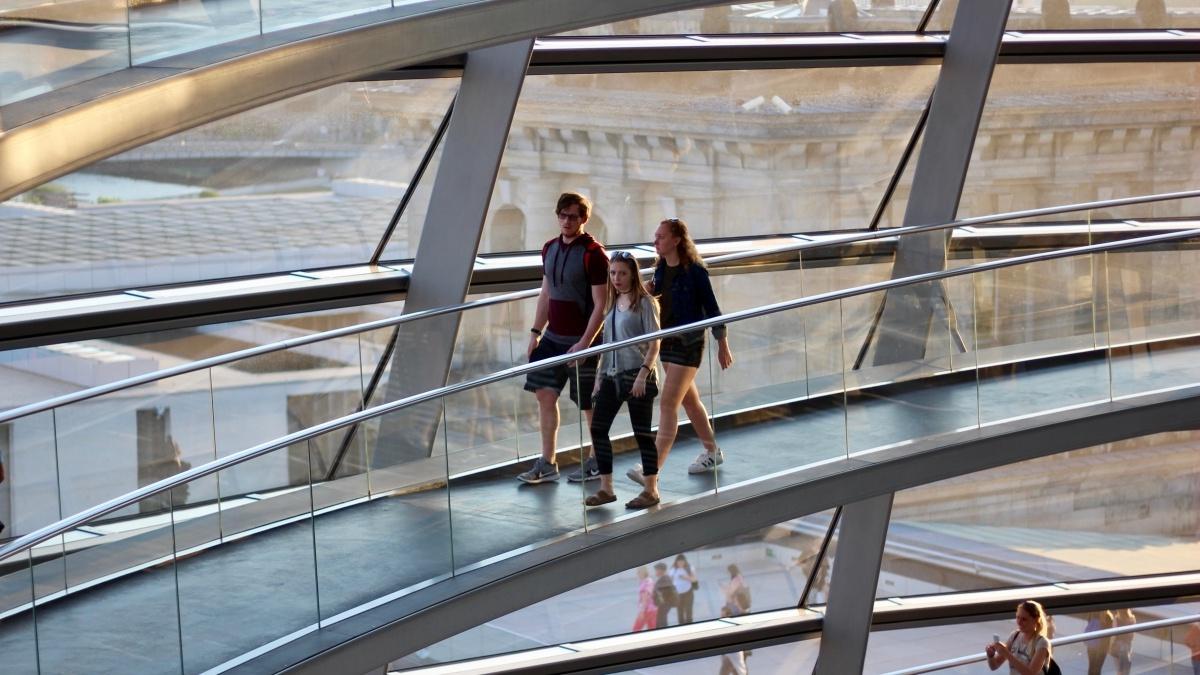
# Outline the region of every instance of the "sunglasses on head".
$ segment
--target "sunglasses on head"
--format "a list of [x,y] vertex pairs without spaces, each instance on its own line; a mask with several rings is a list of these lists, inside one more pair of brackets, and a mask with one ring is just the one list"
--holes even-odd
[[624,259],[627,260],[636,261],[635,257],[630,253],[626,251],[615,251],[610,257],[610,261],[613,262]]

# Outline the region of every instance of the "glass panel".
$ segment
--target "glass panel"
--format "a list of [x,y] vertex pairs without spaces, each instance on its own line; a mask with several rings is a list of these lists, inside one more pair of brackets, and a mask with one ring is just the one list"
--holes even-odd
[[892,512],[878,595],[882,597],[1189,571],[1197,569],[1200,557],[1184,552],[1197,550],[1197,515],[1191,505],[1200,493],[1200,472],[1193,461],[1200,433],[1190,431],[1163,433],[1069,452],[954,478],[898,492]]
[[[997,64],[957,215],[965,217],[1089,201],[1193,189],[1197,183],[1198,169],[1192,132],[1200,122],[1200,70],[1192,63],[1077,63],[1073,64]],[[1197,216],[1197,200],[1122,208],[1124,217]],[[1055,221],[1073,217],[1057,215],[1045,219]],[[1072,1],[1072,8],[1089,6]]]
[[1200,328],[1200,302],[1195,285],[1197,245],[1200,238],[1168,242],[1155,246],[1119,250],[1107,253],[1108,310],[1107,314],[1112,364],[1112,395],[1117,397],[1196,384],[1200,378],[1193,353]]
[[372,0],[339,0],[317,3],[293,2],[286,0],[265,0],[262,9],[262,31],[267,32],[284,29],[289,27],[346,17],[371,10],[391,7],[392,3],[388,1]]
[[156,3],[127,0],[129,7],[129,44],[132,50],[132,61],[136,65],[259,34],[261,25],[259,13],[260,0],[204,0],[192,3]]
[[[213,413],[208,371],[199,371],[65,406],[57,410],[57,434],[62,512],[69,515],[214,459],[212,427]],[[140,511],[125,510],[109,515],[111,519],[159,515],[170,511],[169,499],[151,497],[139,504]],[[186,500],[192,497],[176,495]]]
[[663,217],[685,218],[696,239],[866,227],[897,162],[936,77],[936,66],[532,76],[525,80],[481,243],[481,251],[535,250],[556,233],[553,209],[560,191],[575,189],[595,202],[586,230],[609,247],[651,240],[654,228]]
[[[103,161],[5,202],[0,223],[11,243],[0,256],[0,302],[111,289],[177,283],[360,263],[369,259],[456,88],[456,78],[341,84],[271,104],[157,141]],[[392,243],[414,251],[417,242],[402,233]]]
[[[1191,651],[1187,645],[1192,627],[1186,624],[1130,633],[1122,637],[1101,638],[1052,647],[1052,656],[1064,673],[1106,672],[1129,673],[1192,673]],[[984,647],[995,635],[1005,642],[1016,628],[1012,618],[895,630],[877,630],[871,632],[863,672],[874,674],[921,666],[939,661],[976,654],[982,657]],[[1168,605],[1105,610],[1087,614],[1059,614],[1051,616],[1047,635],[1053,639],[1061,639],[1106,627],[1121,626],[1180,617],[1200,613],[1200,602],[1182,602]],[[979,661],[969,665],[937,672],[980,674],[991,672],[985,662]],[[1200,623],[1195,629],[1195,640],[1200,640]]]
[[975,332],[979,362],[979,399],[981,422],[988,423],[1105,400],[1109,398],[1109,367],[1104,345],[1102,294],[1098,294],[1096,261],[1090,256],[1078,256],[1016,266],[972,275],[975,286]]
[[813,638],[787,644],[728,653],[720,656],[706,657],[657,666],[639,668],[634,671],[625,671],[623,675],[645,674],[650,675],[682,675],[694,673],[743,673],[752,672],[756,675],[792,675],[811,672],[816,662],[821,640]]
[[[822,512],[742,535],[735,539],[669,557],[591,582],[564,593],[534,604],[440,642],[390,664],[393,669],[431,665],[624,634],[656,628],[659,615],[654,593],[661,562],[667,579],[674,582],[676,602],[662,614],[665,625],[674,626],[714,620],[726,615],[732,597],[730,565],[734,565],[749,593],[735,593],[742,604],[749,602],[751,612],[795,608],[833,512]],[[687,579],[696,578],[694,590]]]
[[[200,672],[216,667],[270,642],[315,628],[318,617],[315,540],[308,445],[298,443],[216,474],[222,494],[219,510],[205,516],[218,522],[223,532],[223,545],[180,560],[177,567],[184,672]],[[248,493],[251,485],[278,486],[287,472],[294,471],[293,486]],[[222,429],[222,418],[218,412],[218,430]]]
[[[454,468],[450,489],[452,507],[455,568],[460,568],[529,544],[538,543],[584,527],[581,489],[564,479],[549,480],[549,472],[529,477],[541,484],[527,484],[514,480],[517,474],[531,470],[540,453],[539,418],[534,394],[522,391],[527,378],[520,376],[445,397],[449,462]],[[568,391],[563,391],[557,406],[559,421],[552,445],[559,476],[578,467],[581,433],[578,409]],[[501,455],[512,457],[523,454],[529,461],[496,465],[488,448],[497,446]],[[515,403],[520,416],[513,417],[505,401]],[[568,378],[566,366],[559,368],[563,380]],[[547,374],[549,386],[556,382],[555,375]],[[590,395],[591,381],[584,387]],[[487,412],[495,409],[495,418]]]
[[[104,518],[79,527],[68,539],[65,558],[69,596],[63,598],[41,600],[36,609],[38,659],[41,672],[77,672],[86,668],[104,672],[178,672],[180,663],[179,614],[170,505],[165,510],[158,496],[129,508],[132,513],[155,513],[152,517],[118,520]],[[84,591],[103,578],[121,585],[119,592]],[[113,576],[124,577],[118,582],[111,581]]]
[[32,608],[33,594],[33,581],[32,556],[27,552],[3,560],[3,571],[0,575],[0,648],[5,651],[5,670],[24,675],[38,673],[36,632]]
[[[846,369],[848,446],[851,452],[874,449],[977,426],[980,421],[973,355],[969,353],[947,283],[928,282],[877,293],[868,294],[841,301]],[[968,366],[958,374],[952,371],[955,362]]]
[[[821,2],[796,2],[790,0],[749,2],[678,11],[593,27],[572,32],[564,35],[658,35],[693,34],[792,33],[906,31],[915,30],[928,6],[930,0],[825,0]],[[942,0],[942,5],[953,0]]]
[[0,105],[5,105],[122,69],[129,65],[129,51],[126,33],[126,12],[124,4],[102,0],[86,0],[68,3],[51,3],[16,0],[0,5],[0,20],[6,25],[0,36]]
[[[418,584],[448,576],[452,571],[449,509],[445,464],[444,434],[437,433],[433,454],[422,456],[415,452],[403,452],[395,446],[397,428],[403,421],[440,415],[440,401],[410,409],[409,418],[403,412],[382,418],[382,433],[379,421],[361,426],[357,437],[373,452],[372,498],[358,503],[343,502],[319,512],[314,522],[321,618],[326,622],[375,599],[410,588]],[[320,437],[312,440],[317,446],[333,443]],[[322,483],[314,482],[315,494],[319,499]],[[333,432],[326,435],[341,440],[344,432]],[[326,486],[350,480],[345,478],[325,482]]]
[[[362,372],[357,337],[350,336],[254,357],[212,369],[217,455],[221,457],[356,411],[361,403]],[[292,511],[295,515],[309,509],[307,489],[311,481],[321,481],[315,491],[318,509],[365,495],[364,480],[352,476],[347,480],[336,480],[353,474],[353,459],[361,456],[361,446],[351,441],[345,454],[340,452],[345,433],[331,433],[228,469],[221,474],[220,487],[223,513],[232,504],[239,505],[231,512],[222,514],[222,530],[225,537],[278,519],[277,510],[240,505],[243,500],[295,501]]]
[[1193,28],[1200,27],[1200,15],[1194,2],[1189,0],[1072,0],[1017,0],[1013,6],[1007,26],[1009,30],[1088,30]]

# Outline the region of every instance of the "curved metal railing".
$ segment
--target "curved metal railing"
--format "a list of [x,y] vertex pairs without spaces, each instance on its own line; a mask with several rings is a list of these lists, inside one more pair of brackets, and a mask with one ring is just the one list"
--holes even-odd
[[[447,306],[351,325],[236,351],[151,372],[100,385],[0,412],[0,424],[68,405],[177,376],[293,348],[458,312],[504,304],[536,296],[540,289],[529,289]],[[892,228],[831,237],[817,241],[808,241],[705,258],[706,264],[715,265],[776,255],[926,232],[1000,223],[1008,221],[1103,208],[1108,208],[1200,197],[1200,190],[1189,190],[1001,213],[941,223]]]
[[0,548],[0,562],[47,540],[65,533],[107,514],[136,504],[150,497],[298,443],[406,408],[517,376],[654,340],[786,311],[907,286],[1033,263],[1196,238],[1200,238],[1200,228],[1048,251],[841,289],[738,311],[684,325],[661,330],[626,340],[592,347],[573,353],[516,366],[473,379],[441,387],[330,420],[251,447],[198,467],[192,468],[107,501],[17,538]]

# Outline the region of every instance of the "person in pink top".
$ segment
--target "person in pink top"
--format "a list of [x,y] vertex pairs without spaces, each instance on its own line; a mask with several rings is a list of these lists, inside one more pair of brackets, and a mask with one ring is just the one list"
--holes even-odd
[[644,566],[637,569],[637,575],[639,580],[637,610],[632,630],[634,632],[651,629],[656,626],[657,616],[657,607],[654,602],[654,582],[650,577],[648,569]]

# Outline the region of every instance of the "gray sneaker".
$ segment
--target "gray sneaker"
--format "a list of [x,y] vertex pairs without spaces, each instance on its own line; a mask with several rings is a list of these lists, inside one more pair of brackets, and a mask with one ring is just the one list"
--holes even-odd
[[597,460],[593,455],[587,458],[583,464],[575,470],[568,474],[568,481],[575,483],[596,480],[600,477]]
[[529,484],[536,484],[547,481],[553,481],[559,479],[559,472],[556,464],[547,463],[544,459],[539,457],[530,469],[518,475],[517,478],[522,481]]

